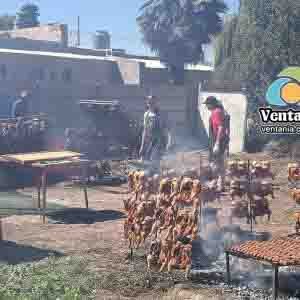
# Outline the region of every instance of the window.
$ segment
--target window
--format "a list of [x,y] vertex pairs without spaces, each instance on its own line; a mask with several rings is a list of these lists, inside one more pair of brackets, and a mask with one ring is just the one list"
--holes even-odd
[[41,67],[38,71],[38,79],[40,80],[44,80],[45,78],[45,70],[42,68]]
[[62,79],[66,82],[71,82],[72,80],[72,73],[71,69],[68,68],[64,70],[62,75]]
[[35,70],[31,70],[29,76],[30,79],[32,80],[36,80],[37,79],[36,72]]
[[7,68],[5,64],[2,64],[0,67],[0,73],[1,79],[6,79],[7,77]]
[[57,77],[55,72],[53,71],[51,71],[50,74],[50,80],[54,81],[55,79],[56,81],[56,77]]
[[34,70],[33,68],[29,74],[29,78],[34,81],[39,80],[37,81],[41,81],[45,80],[45,70],[42,68],[34,68]]

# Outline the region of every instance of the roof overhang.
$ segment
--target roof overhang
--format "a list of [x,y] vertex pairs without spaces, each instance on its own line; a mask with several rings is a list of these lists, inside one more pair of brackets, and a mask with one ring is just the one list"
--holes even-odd
[[[127,58],[130,60],[142,63],[144,63],[146,68],[153,69],[166,69],[166,67],[158,58],[157,60],[151,59],[145,59]],[[185,66],[185,70],[192,71],[214,72],[214,68],[213,66],[197,64],[193,65],[192,64],[188,64]]]

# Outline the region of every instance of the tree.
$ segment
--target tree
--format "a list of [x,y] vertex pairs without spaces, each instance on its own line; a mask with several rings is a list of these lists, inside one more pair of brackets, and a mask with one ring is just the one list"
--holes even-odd
[[[228,58],[231,59],[231,58],[233,54],[233,38],[237,28],[237,24],[238,18],[236,14],[225,20],[223,32],[217,38],[215,42],[216,45],[215,50],[215,58],[214,62],[216,66],[225,65],[226,65],[227,73],[228,71],[231,75],[232,78],[233,76],[233,69],[230,65],[229,63],[227,66]],[[226,78],[221,78],[224,79]],[[227,74],[228,77],[228,73]]]
[[[234,80],[239,79],[246,88],[246,92],[248,100],[249,114],[255,119],[259,121],[258,111],[258,107],[266,104],[265,99],[265,95],[269,85],[273,82],[280,71],[288,66],[300,66],[300,2],[297,0],[241,0],[241,5],[239,14],[236,21],[238,25],[230,24],[236,29],[232,36],[227,31],[223,31],[218,38],[218,42],[216,54],[216,67],[215,78],[222,80]],[[253,145],[258,144],[258,141],[265,141],[266,137],[257,133],[253,140]],[[232,48],[230,53],[224,50],[226,44],[231,44]],[[295,135],[290,135],[291,139],[295,140]],[[284,137],[285,143],[289,138]],[[225,51],[227,55],[222,55]]]
[[210,43],[213,36],[220,32],[223,26],[222,18],[221,14],[226,13],[227,7],[223,0],[208,0],[204,1],[194,0],[148,0],[140,9],[140,14],[137,19],[138,24],[142,33],[144,42],[149,45],[151,50],[158,55],[160,59],[169,69],[174,78],[175,84],[182,84],[184,80],[184,68],[185,64],[196,64],[204,59],[203,45]]
[[[284,1],[278,0],[242,0],[240,12],[238,16],[232,20],[230,26],[235,29],[233,34],[223,31],[219,37],[216,52],[216,76],[220,79],[228,78],[233,80],[239,78],[247,88],[250,105],[252,111],[256,111],[258,106],[264,104],[265,93],[268,87],[282,69],[288,66],[300,64],[300,46],[299,42],[300,30],[300,4],[298,0],[288,0]],[[225,51],[225,40],[227,44],[231,44],[231,51]],[[223,55],[224,51],[228,55]]]
[[37,5],[30,3],[28,3],[22,6],[17,14],[17,20],[16,24],[17,28],[29,28],[39,26],[39,17],[40,15],[39,8]]
[[5,14],[0,16],[0,30],[2,31],[6,31],[14,29],[14,26],[16,17],[14,16],[9,15]]

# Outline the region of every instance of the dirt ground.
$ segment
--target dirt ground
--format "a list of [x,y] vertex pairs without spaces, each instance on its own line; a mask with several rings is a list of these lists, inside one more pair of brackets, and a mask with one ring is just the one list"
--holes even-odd
[[[126,256],[128,252],[126,243],[123,238],[123,221],[124,213],[122,200],[126,191],[126,185],[117,187],[105,186],[90,187],[88,192],[90,207],[94,212],[82,221],[81,213],[74,211],[73,218],[59,219],[59,213],[56,218],[63,222],[43,224],[39,216],[12,216],[4,219],[4,239],[19,246],[11,249],[11,257],[15,263],[34,260],[34,256],[41,258],[48,256],[41,251],[56,252],[68,256],[79,255],[87,259],[90,268],[99,273],[105,273],[112,276],[112,287],[107,289],[100,286],[97,292],[98,299],[201,299],[231,299],[230,295],[223,291],[215,288],[197,288],[190,286],[184,288],[180,285],[163,287],[159,289],[143,289],[123,295],[118,290],[113,288],[113,274],[131,274],[136,272],[136,266],[144,264],[142,253],[139,257],[140,261],[136,264],[126,262]],[[273,214],[270,222],[259,220],[259,224],[254,226],[256,231],[266,231],[271,232],[273,236],[285,235],[294,232],[294,226],[290,218],[289,211],[294,205],[287,191],[287,160],[272,160],[272,166],[276,174],[276,182],[280,188],[276,193],[276,199],[270,202]],[[48,188],[48,201],[57,201],[67,207],[73,208],[84,208],[83,192],[77,187],[71,187],[59,184]],[[194,166],[199,164],[199,154],[186,154],[184,158],[184,164]],[[271,159],[262,154],[254,155],[243,154],[238,156],[247,159]],[[249,229],[249,225],[243,221],[235,220],[244,228]],[[35,192],[32,188],[28,188],[21,192],[31,194]],[[222,201],[226,202],[226,196]]]

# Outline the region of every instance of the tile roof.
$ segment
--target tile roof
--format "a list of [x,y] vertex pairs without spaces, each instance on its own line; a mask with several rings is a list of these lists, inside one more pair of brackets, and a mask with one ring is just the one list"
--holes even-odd
[[267,241],[248,241],[237,246],[234,246],[227,250],[229,253],[237,256],[247,258],[251,258],[268,262],[272,264],[286,266],[300,266],[300,235],[293,236],[274,239]]

